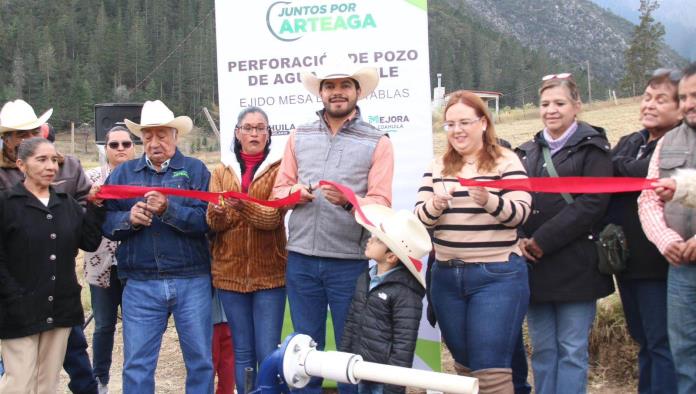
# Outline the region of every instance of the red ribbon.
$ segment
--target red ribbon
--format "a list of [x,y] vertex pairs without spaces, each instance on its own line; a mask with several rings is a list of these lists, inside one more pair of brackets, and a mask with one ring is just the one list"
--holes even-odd
[[[376,227],[366,216],[362,210],[359,203],[357,198],[353,191],[349,188],[343,185],[333,182],[323,180],[319,182],[319,185],[328,185],[336,187],[346,198],[353,206],[355,210],[357,215],[362,219],[364,223],[372,227]],[[409,256],[410,260],[417,270],[418,272],[422,272],[423,264],[422,266],[422,261]]]
[[319,181],[319,185],[329,185],[334,187],[338,189],[346,198],[353,206],[355,210],[358,215],[362,219],[364,223],[370,226],[375,227],[375,226],[367,217],[361,209],[357,198],[353,191],[349,188],[341,184],[330,181],[322,180]]
[[133,186],[116,185],[102,185],[94,199],[122,199],[143,197],[148,191],[156,191],[166,195],[188,198],[193,198],[215,204],[219,204],[223,198],[232,198],[256,203],[265,206],[273,208],[280,208],[297,204],[300,199],[300,192],[298,191],[282,199],[269,201],[257,199],[249,196],[243,193],[231,191],[222,193],[159,187]]
[[626,177],[538,177],[536,178],[510,179],[487,181],[480,181],[462,178],[458,178],[461,186],[476,186],[510,190],[549,193],[571,193],[576,194],[599,193],[612,193],[635,192],[654,188],[651,184],[658,179],[653,179]]

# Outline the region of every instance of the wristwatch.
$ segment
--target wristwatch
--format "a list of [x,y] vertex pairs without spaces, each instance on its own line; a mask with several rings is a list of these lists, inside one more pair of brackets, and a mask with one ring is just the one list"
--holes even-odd
[[348,212],[351,212],[353,208],[353,204],[349,202],[345,203],[347,204],[342,205],[342,208]]

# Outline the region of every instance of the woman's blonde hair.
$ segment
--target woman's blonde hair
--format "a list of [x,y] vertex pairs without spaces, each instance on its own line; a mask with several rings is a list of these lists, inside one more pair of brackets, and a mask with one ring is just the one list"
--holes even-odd
[[[486,119],[487,127],[483,133],[483,147],[480,151],[477,158],[477,171],[492,171],[496,166],[497,159],[502,156],[502,151],[499,145],[494,125],[486,104],[482,99],[472,92],[464,90],[452,92],[443,112],[445,116],[449,108],[458,103],[461,103],[468,107],[473,108],[477,116]],[[448,138],[447,149],[443,157],[443,176],[454,175],[460,171],[464,164],[464,159],[449,142]]]

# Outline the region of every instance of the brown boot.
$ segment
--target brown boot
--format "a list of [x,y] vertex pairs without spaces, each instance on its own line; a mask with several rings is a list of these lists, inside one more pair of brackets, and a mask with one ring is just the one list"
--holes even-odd
[[458,376],[459,375],[460,376],[473,377],[471,369],[460,364],[456,362],[454,362],[454,368]]
[[509,368],[488,368],[474,371],[473,370],[472,375],[479,380],[479,394],[514,394],[514,387],[512,381],[512,370]]

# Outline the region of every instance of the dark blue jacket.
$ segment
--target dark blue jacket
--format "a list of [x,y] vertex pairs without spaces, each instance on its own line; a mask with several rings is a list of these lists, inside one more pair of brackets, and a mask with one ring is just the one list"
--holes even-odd
[[[666,280],[669,264],[653,243],[648,240],[643,230],[639,218],[637,200],[640,193],[618,193],[612,195],[606,221],[622,225],[629,247],[629,258],[627,262],[627,270],[618,275],[625,278],[634,279]],[[643,178],[647,177],[649,163],[659,139],[648,142],[649,134],[647,130],[642,130],[622,137],[612,152],[612,161],[615,176]]]
[[[106,219],[102,228],[105,237],[120,242],[116,255],[119,266],[119,278],[143,280],[195,277],[210,273],[210,259],[209,248],[206,236],[208,229],[206,218],[207,203],[200,200],[169,196],[166,210],[160,217],[154,216],[151,226],[134,229],[129,220],[131,206],[143,198],[136,199],[108,200],[105,204],[107,210]],[[156,172],[147,165],[145,155],[138,159],[129,161],[117,167],[105,182],[106,185],[152,186],[204,191],[208,190],[210,174],[204,163],[197,159],[184,156],[178,149],[163,172]]]

